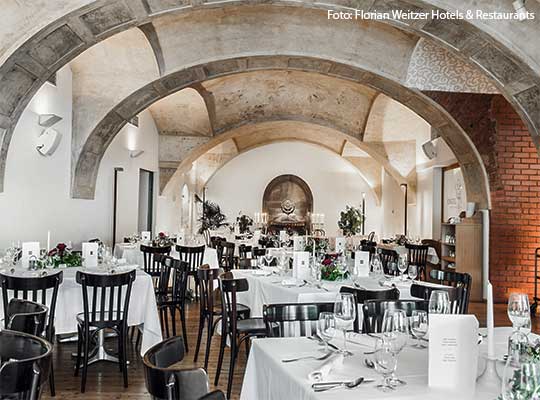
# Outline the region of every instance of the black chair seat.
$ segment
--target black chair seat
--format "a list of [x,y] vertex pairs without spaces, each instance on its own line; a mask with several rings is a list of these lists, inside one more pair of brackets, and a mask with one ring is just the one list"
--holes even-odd
[[237,325],[237,331],[240,333],[266,333],[266,326],[262,318],[249,318],[247,319],[242,319],[238,320]]

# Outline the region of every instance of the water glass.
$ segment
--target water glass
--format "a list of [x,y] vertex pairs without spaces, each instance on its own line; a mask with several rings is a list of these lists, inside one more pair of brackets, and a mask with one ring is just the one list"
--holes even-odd
[[[408,319],[405,310],[386,310],[383,317],[382,331],[384,339],[387,339],[392,346],[394,354],[397,356],[407,344],[409,334],[408,323]],[[396,377],[394,371],[391,377],[391,381],[394,386],[407,384],[406,382]]]
[[399,256],[398,264],[398,268],[400,272],[402,282],[404,279],[404,274],[408,267],[407,256],[408,255],[404,254]]
[[427,348],[422,344],[422,340],[426,335],[428,331],[428,315],[426,311],[420,310],[413,310],[410,319],[410,327],[412,335],[417,339],[414,347],[421,348]]
[[382,375],[383,378],[381,383],[377,385],[378,389],[384,392],[388,392],[396,389],[392,383],[392,377],[397,367],[397,357],[392,344],[391,341],[385,338],[381,338],[376,341],[374,352],[375,370]]
[[410,264],[408,268],[408,275],[409,279],[414,280],[417,278],[418,272],[417,267],[418,266]]
[[357,306],[356,304],[355,297],[350,293],[339,293],[334,304],[334,311],[336,323],[336,328],[343,330],[344,346],[342,351],[345,356],[352,355],[347,349],[347,344],[346,335],[347,331],[352,325],[356,317],[356,310]]
[[271,266],[271,264],[275,258],[272,251],[274,250],[268,248],[264,256],[265,260],[267,266]]
[[331,312],[320,312],[317,324],[317,332],[318,336],[322,339],[325,345],[325,353],[329,352],[328,342],[334,338],[336,330],[336,322],[334,314]]
[[429,314],[450,314],[450,303],[449,299],[448,292],[441,290],[433,290],[430,296],[429,303]]
[[515,330],[519,330],[523,327],[529,322],[530,324],[530,307],[529,302],[528,295],[524,293],[511,293],[509,297],[507,313],[510,320]]

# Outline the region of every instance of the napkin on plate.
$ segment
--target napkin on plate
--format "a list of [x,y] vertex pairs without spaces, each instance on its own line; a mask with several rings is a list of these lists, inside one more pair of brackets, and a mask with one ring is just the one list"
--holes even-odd
[[295,286],[299,283],[298,282],[296,278],[286,278],[281,281],[281,285],[286,286]]
[[312,372],[308,374],[308,379],[313,383],[321,382],[325,380],[333,369],[342,365],[344,360],[344,355],[340,353],[339,354],[335,354],[329,357],[325,362]]

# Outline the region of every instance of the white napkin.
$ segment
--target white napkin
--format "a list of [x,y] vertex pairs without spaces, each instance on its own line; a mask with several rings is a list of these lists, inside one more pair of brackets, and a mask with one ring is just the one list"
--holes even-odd
[[273,273],[277,273],[279,272],[279,268],[277,267],[268,266],[264,266],[261,268],[263,271],[267,271],[271,274]]
[[272,275],[272,271],[260,270],[255,270],[254,272],[253,270],[253,275],[256,276],[268,276]]
[[321,365],[315,370],[308,374],[308,379],[313,383],[321,382],[325,380],[333,369],[342,365],[344,360],[344,355],[340,353],[339,354],[335,354],[331,356]]
[[286,286],[296,286],[298,282],[296,278],[287,278],[282,280],[281,285]]

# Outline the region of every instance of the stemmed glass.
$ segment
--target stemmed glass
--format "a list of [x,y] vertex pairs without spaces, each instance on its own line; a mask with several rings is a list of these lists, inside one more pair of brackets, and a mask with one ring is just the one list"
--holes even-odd
[[398,264],[398,268],[400,272],[401,276],[401,281],[405,280],[404,279],[404,274],[408,267],[407,256],[407,254],[403,254],[399,256]]
[[275,257],[274,256],[271,249],[267,249],[267,250],[264,256],[265,261],[267,265],[267,266],[271,266],[271,264],[273,261]]
[[450,313],[450,303],[449,299],[448,292],[441,290],[433,290],[430,296],[428,308],[429,314],[446,314]]
[[375,253],[372,257],[371,264],[371,274],[376,278],[380,277],[380,276],[384,275],[384,271],[383,268],[382,263],[378,254],[379,253]]
[[347,339],[346,335],[347,331],[351,326],[356,317],[356,309],[357,305],[353,294],[349,293],[340,293],[336,299],[334,306],[334,311],[336,323],[336,328],[343,330],[344,346],[342,351],[345,356],[352,355],[347,349]]
[[428,315],[426,311],[420,310],[413,310],[410,319],[410,327],[412,335],[417,339],[413,347],[422,348],[427,348],[422,344],[422,340],[428,331]]
[[334,314],[331,312],[322,312],[319,314],[319,318],[317,322],[317,333],[319,337],[323,340],[325,347],[325,353],[329,352],[328,342],[334,338],[336,330],[336,322]]
[[[383,317],[382,331],[383,337],[389,341],[392,344],[393,350],[396,356],[403,350],[407,343],[409,333],[408,326],[408,319],[405,310],[386,310]],[[393,371],[391,379],[393,385],[405,385],[406,383],[396,377]]]
[[417,273],[417,266],[412,264],[410,264],[408,268],[408,275],[409,279],[414,280],[416,279],[418,274]]
[[341,281],[344,281],[345,279],[345,274],[348,270],[348,267],[345,256],[344,255],[340,255],[337,260],[337,266],[341,275]]
[[394,374],[397,367],[397,358],[392,341],[385,338],[379,338],[376,342],[374,350],[375,366],[375,370],[382,375],[383,378],[381,383],[377,387],[380,391],[387,392],[395,390],[395,388],[392,382],[392,377]]
[[523,293],[511,293],[509,297],[507,313],[510,320],[515,330],[519,331],[523,327],[528,323],[530,324],[530,307],[529,302],[528,295]]

